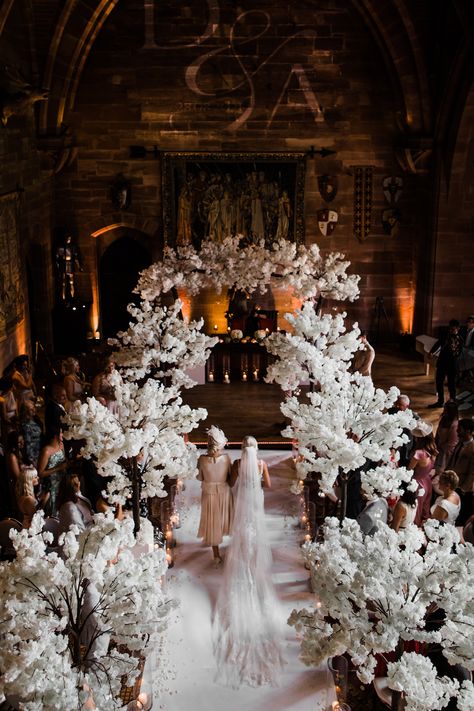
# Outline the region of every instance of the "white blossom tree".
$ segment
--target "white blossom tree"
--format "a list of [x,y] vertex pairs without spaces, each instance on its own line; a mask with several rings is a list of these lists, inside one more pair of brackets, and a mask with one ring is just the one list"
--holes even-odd
[[[401,446],[407,439],[402,429],[413,427],[414,419],[410,410],[389,412],[400,393],[394,386],[387,392],[374,386],[372,379],[350,371],[350,362],[360,345],[357,325],[348,333],[343,322],[346,314],[319,316],[311,303],[305,303],[299,313],[287,316],[294,329],[294,334],[273,334],[266,340],[267,349],[279,358],[269,369],[267,380],[277,382],[288,395],[280,410],[291,422],[282,435],[298,440],[300,458],[296,465],[297,476],[304,480],[310,471],[320,475],[320,488],[322,492],[330,492],[338,476],[346,484],[351,472],[366,467],[361,476],[362,487],[370,496],[375,492],[383,496],[399,492],[402,481],[409,481],[412,475],[404,468],[394,468],[393,450]],[[309,383],[309,392],[302,392],[299,385],[303,382]]]
[[[468,669],[474,669],[474,635],[470,634],[474,624],[474,611],[472,599],[472,586],[474,582],[474,547],[459,543],[459,535],[454,527],[429,520],[422,531],[413,525],[397,533],[381,523],[373,536],[364,537],[357,522],[346,519],[341,526],[336,519],[326,519],[324,542],[305,544],[304,555],[310,567],[312,586],[315,596],[315,608],[293,611],[288,622],[302,634],[301,659],[308,665],[317,664],[332,656],[349,654],[363,683],[373,681],[377,655],[395,652],[399,663],[405,642],[414,641],[441,645],[446,659],[451,663],[460,663]],[[403,666],[397,666],[390,677],[399,680],[403,674]],[[427,619],[436,608],[443,612],[427,626]],[[394,683],[392,687],[396,692],[402,690]],[[446,686],[440,682],[439,695]],[[468,697],[469,688],[462,692]]]
[[127,329],[110,342],[119,348],[113,355],[120,367],[120,375],[116,372],[113,383],[120,414],[115,415],[94,398],[90,398],[83,404],[76,404],[65,417],[68,427],[65,437],[85,441],[80,453],[86,457],[93,457],[99,474],[111,478],[107,485],[108,499],[113,503],[122,503],[131,496],[136,530],[140,526],[139,501],[141,496],[165,496],[164,478],[190,478],[196,474],[197,452],[195,446],[185,441],[184,436],[197,426],[208,414],[204,408],[193,409],[182,403],[180,388],[195,385],[186,371],[197,364],[205,362],[210,348],[217,341],[199,332],[203,322],[186,323],[180,317],[181,302],[177,302],[170,308],[161,306],[156,300],[151,302],[145,300],[138,306],[130,306],[129,311],[133,320]]
[[154,549],[145,555],[139,555],[135,546],[142,543],[141,537],[135,538],[131,519],[120,522],[109,516],[97,515],[91,528],[78,535],[75,529],[64,535],[61,556],[54,552],[47,554],[46,547],[53,535],[42,532],[44,516],[36,514],[30,528],[11,534],[17,557],[13,561],[0,563],[0,702],[8,698],[18,700],[23,711],[73,711],[85,708],[88,699],[90,708],[113,709],[123,706],[119,694],[122,684],[132,686],[138,672],[138,657],[165,629],[172,604],[163,594],[160,581],[166,570],[164,550]]

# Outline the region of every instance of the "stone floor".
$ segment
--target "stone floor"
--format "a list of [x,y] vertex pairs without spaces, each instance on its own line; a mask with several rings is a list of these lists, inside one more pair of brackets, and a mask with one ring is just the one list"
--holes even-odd
[[[208,410],[209,416],[191,435],[192,442],[201,442],[205,440],[205,429],[214,423],[222,428],[231,442],[238,443],[245,434],[252,434],[260,441],[267,441],[273,444],[286,441],[280,434],[284,419],[279,409],[282,393],[278,386],[261,383],[233,382],[229,384],[214,383],[198,386],[183,393],[183,400],[194,407],[203,407]],[[427,409],[428,405],[436,400],[433,367],[427,377],[423,362],[417,354],[407,354],[395,349],[376,349],[376,357],[373,369],[373,378],[376,385],[385,389],[394,385],[411,398],[411,407],[425,420],[436,423],[441,413],[440,409]],[[474,393],[473,384],[460,383],[458,393],[463,396],[459,404],[463,406],[462,416],[472,417],[474,410],[474,396],[470,402],[466,402]]]

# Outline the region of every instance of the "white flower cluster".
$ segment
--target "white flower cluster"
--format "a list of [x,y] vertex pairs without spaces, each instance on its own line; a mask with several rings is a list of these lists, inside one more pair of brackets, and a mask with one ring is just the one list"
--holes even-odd
[[37,513],[30,528],[10,534],[17,553],[15,561],[0,563],[0,703],[7,697],[18,697],[23,711],[40,711],[47,709],[74,711],[92,699],[96,709],[118,709],[123,703],[118,697],[123,676],[131,686],[137,673],[137,657],[132,653],[146,650],[148,640],[154,640],[165,629],[172,604],[164,599],[160,581],[167,568],[163,550],[155,550],[140,557],[136,551],[132,520],[118,521],[102,515],[95,516],[93,526],[79,535],[73,530],[63,536],[62,556],[52,553],[46,554],[46,543],[52,534],[42,534],[43,516]]
[[[449,663],[459,662],[468,669],[474,669],[474,611],[472,601],[472,586],[474,582],[474,546],[459,543],[459,535],[454,526],[445,526],[430,520],[422,531],[413,525],[398,533],[381,523],[373,536],[364,537],[357,522],[347,519],[340,525],[336,519],[326,519],[324,543],[306,543],[303,554],[310,567],[312,584],[317,602],[315,609],[294,610],[288,622],[302,634],[301,658],[307,665],[318,664],[330,657],[348,653],[357,668],[357,673],[363,684],[373,681],[377,655],[395,651],[400,642],[412,640],[440,644]],[[441,608],[446,616],[434,629],[426,630],[426,620],[430,611]],[[403,672],[403,665],[391,675],[399,680]],[[472,687],[464,687],[463,694],[468,700]],[[412,706],[413,709],[438,708],[438,706]],[[404,682],[392,688],[407,690]]]
[[88,458],[93,456],[99,474],[113,479],[107,484],[108,499],[113,503],[123,503],[131,494],[130,461],[140,456],[140,473],[144,486],[141,492],[143,496],[164,496],[163,478],[193,478],[196,472],[197,452],[195,446],[186,442],[183,436],[193,430],[207,415],[205,408],[193,409],[183,404],[180,394],[181,387],[191,387],[195,384],[187,374],[186,370],[204,362],[216,340],[200,333],[201,322],[186,323],[180,316],[181,302],[177,301],[170,307],[161,306],[154,302],[142,301],[139,306],[130,306],[129,310],[133,320],[127,331],[122,332],[111,342],[120,348],[113,354],[121,369],[113,375],[113,384],[120,414],[114,415],[94,398],[89,398],[84,404],[76,403],[65,418],[68,427],[65,437],[85,441],[81,454]]
[[[355,352],[360,347],[358,326],[347,332],[344,323],[345,314],[317,316],[312,303],[305,303],[298,315],[286,315],[294,327],[294,334],[273,333],[266,341],[267,350],[279,358],[269,369],[267,380],[277,382],[289,395],[281,407],[282,413],[292,421],[283,432],[284,436],[297,440],[301,457],[296,466],[297,477],[304,479],[310,471],[320,474],[320,487],[323,492],[330,492],[339,473],[352,471],[373,462],[372,469],[362,474],[362,487],[370,496],[376,491],[383,496],[399,492],[402,481],[408,481],[411,476],[404,468],[393,468],[392,451],[407,441],[402,429],[413,427],[414,419],[411,411],[388,413],[400,393],[394,386],[387,392],[375,387],[371,378],[350,372],[349,366]],[[299,386],[300,382],[308,382],[313,390],[301,396]]]
[[278,280],[280,287],[293,289],[302,299],[321,295],[336,300],[355,300],[359,293],[358,284],[359,276],[346,274],[349,264],[341,253],[331,253],[326,257],[322,256],[317,245],[303,246],[283,239],[275,242],[269,247],[262,241],[256,244],[244,245],[240,236],[226,238],[220,243],[209,240],[203,241],[199,251],[191,246],[165,249],[163,261],[152,265],[142,273],[136,290],[143,298],[152,300],[158,295],[180,286],[185,287],[188,293],[195,294],[205,287],[213,286],[220,290],[234,284],[250,293],[259,289],[262,293],[272,280]]
[[474,707],[474,687],[471,681],[465,681],[461,686],[457,680],[437,676],[437,670],[429,659],[416,653],[404,653],[398,662],[388,663],[387,668],[388,686],[393,690],[403,692],[405,699],[404,711],[434,711],[445,708],[453,696],[457,696],[457,708],[461,711],[471,711]]

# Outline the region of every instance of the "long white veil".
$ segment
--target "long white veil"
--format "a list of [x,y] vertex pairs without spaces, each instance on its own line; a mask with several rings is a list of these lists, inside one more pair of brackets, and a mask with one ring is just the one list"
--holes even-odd
[[226,556],[223,583],[217,601],[213,628],[214,636],[214,650],[217,662],[217,680],[234,687],[246,683],[253,686],[276,682],[282,663],[283,618],[271,578],[271,550],[266,538],[263,494],[258,464],[256,442],[253,438],[246,438],[256,445],[243,447],[239,473],[232,537]]

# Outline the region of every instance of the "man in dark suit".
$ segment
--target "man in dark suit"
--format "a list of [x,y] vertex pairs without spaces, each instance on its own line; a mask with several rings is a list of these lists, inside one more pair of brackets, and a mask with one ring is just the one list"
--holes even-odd
[[473,514],[474,464],[474,420],[466,418],[459,420],[458,426],[458,443],[449,459],[447,469],[455,471],[459,478],[459,487],[457,490],[461,500],[461,509],[455,525],[462,526]]
[[444,404],[444,382],[447,377],[450,400],[456,400],[456,378],[458,370],[458,366],[463,347],[463,342],[459,333],[460,327],[459,321],[452,319],[449,323],[448,331],[444,338],[438,339],[431,349],[430,353],[435,354],[439,349],[439,353],[436,368],[436,386],[438,397],[438,401],[427,407],[433,408],[442,407]]
[[66,413],[64,405],[67,399],[66,391],[62,384],[56,383],[52,385],[51,393],[51,397],[45,407],[45,426],[46,432],[65,429],[65,427],[61,420],[61,419]]

